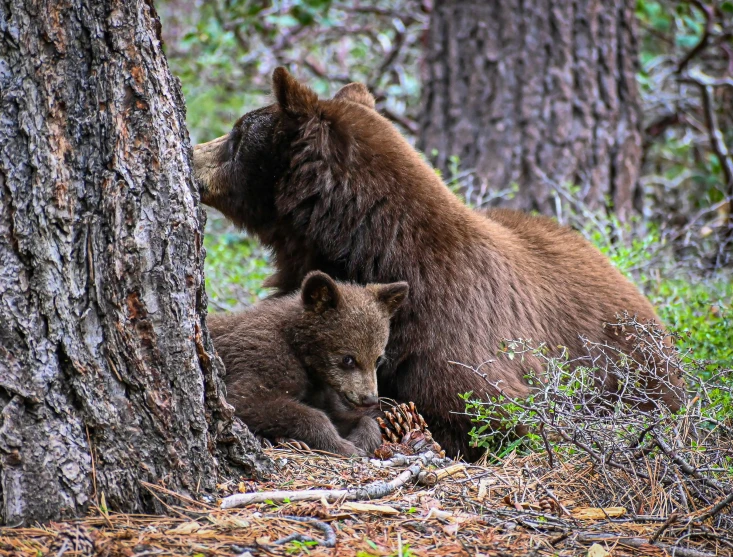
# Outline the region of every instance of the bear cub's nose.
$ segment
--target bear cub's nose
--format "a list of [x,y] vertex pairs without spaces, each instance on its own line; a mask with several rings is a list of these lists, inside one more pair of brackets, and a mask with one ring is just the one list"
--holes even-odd
[[373,407],[378,405],[378,396],[368,395],[366,396],[362,396],[360,406],[367,407]]

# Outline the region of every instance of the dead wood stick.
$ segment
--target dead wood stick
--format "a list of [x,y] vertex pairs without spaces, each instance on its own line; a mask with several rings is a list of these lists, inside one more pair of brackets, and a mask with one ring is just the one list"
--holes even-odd
[[672,513],[664,523],[653,535],[649,540],[649,544],[654,544],[659,538],[665,530],[675,522],[676,522],[678,517],[676,513]]
[[729,494],[707,511],[698,517],[694,518],[695,522],[696,521],[702,522],[714,516],[724,509],[727,506],[733,504],[733,490]]
[[[580,533],[576,540],[581,543],[595,543],[601,541],[610,541],[619,543],[630,547],[637,548],[650,544],[648,538],[634,537],[626,537],[621,535],[610,533]],[[653,545],[659,548],[671,555],[678,557],[716,557],[711,553],[693,549],[659,543],[658,542]]]
[[421,471],[418,476],[418,483],[425,486],[432,486],[434,485],[444,478],[465,470],[466,465],[462,463],[457,463],[450,466],[440,469],[432,471]]
[[[319,501],[324,499],[328,502],[334,502],[340,500],[348,500],[353,501],[378,499],[390,494],[411,480],[417,478],[422,468],[422,462],[416,462],[409,467],[392,480],[388,482],[380,481],[374,482],[366,486],[357,488],[328,490],[323,489],[292,491],[271,491],[243,494],[236,494],[226,497],[220,501],[220,509],[226,509],[270,501],[280,503],[286,500],[291,502],[298,501]],[[426,463],[431,461],[433,457],[427,457]],[[435,456],[431,453],[425,453],[426,458],[428,454]]]
[[718,490],[725,495],[726,489],[722,484],[713,478],[707,477],[702,475],[699,470],[688,462],[673,449],[659,434],[655,434],[654,438],[657,445],[667,457],[675,463],[682,472],[697,479],[703,484]]
[[295,540],[302,542],[314,542],[325,547],[334,547],[336,543],[336,534],[332,527],[326,523],[312,517],[282,516],[284,517],[277,517],[297,522],[310,524],[323,532],[324,536],[323,540],[319,539],[303,534],[295,533],[277,540],[272,545],[282,545]]
[[398,454],[387,460],[370,459],[370,464],[377,468],[386,468],[402,466],[418,461],[422,461],[425,465],[429,462],[438,465],[451,462],[451,459],[446,458],[440,459],[431,451],[426,451],[425,453],[414,455],[408,455]]

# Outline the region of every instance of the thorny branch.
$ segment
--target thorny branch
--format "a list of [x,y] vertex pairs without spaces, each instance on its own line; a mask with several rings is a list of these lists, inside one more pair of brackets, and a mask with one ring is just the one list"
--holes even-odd
[[[666,525],[665,529],[683,528],[706,521],[722,529],[733,529],[733,515],[723,512],[733,501],[733,477],[727,463],[733,448],[731,430],[726,424],[716,425],[721,395],[714,395],[715,390],[730,397],[731,389],[715,378],[733,373],[725,368],[706,381],[701,380],[699,370],[683,362],[665,343],[666,333],[625,315],[620,321],[609,326],[634,341],[633,358],[625,357],[609,344],[586,342],[586,354],[572,361],[550,352],[545,347],[535,348],[522,341],[507,341],[505,351],[514,358],[539,359],[546,374],[530,380],[537,387],[528,399],[511,398],[492,383],[501,396],[493,401],[469,401],[469,413],[479,422],[500,421],[502,431],[512,431],[519,424],[529,427],[535,437],[532,449],[552,451],[561,462],[571,452],[585,454],[593,464],[603,489],[595,493],[601,500],[599,506],[624,499],[637,512],[650,498],[657,501],[657,514],[664,516],[674,510],[680,518]],[[647,395],[645,377],[663,378],[676,369],[684,375],[690,392],[686,408],[675,414]],[[611,376],[619,386],[618,393],[606,390],[599,378]],[[484,442],[497,442],[495,433]],[[639,409],[653,407],[650,413]]]

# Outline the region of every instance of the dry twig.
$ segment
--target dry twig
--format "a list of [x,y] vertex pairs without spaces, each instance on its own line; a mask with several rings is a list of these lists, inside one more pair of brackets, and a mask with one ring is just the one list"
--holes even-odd
[[414,463],[392,480],[387,482],[378,481],[363,487],[347,489],[327,490],[275,491],[232,495],[221,500],[220,509],[226,509],[271,501],[276,503],[302,501],[319,501],[324,500],[328,502],[368,500],[378,499],[390,494],[410,481],[417,478],[424,464],[429,464],[435,456],[431,451],[422,455],[421,461]]

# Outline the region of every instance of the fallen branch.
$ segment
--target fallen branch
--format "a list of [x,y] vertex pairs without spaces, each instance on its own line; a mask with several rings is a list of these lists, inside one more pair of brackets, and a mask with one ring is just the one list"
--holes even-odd
[[291,502],[300,501],[319,501],[324,499],[328,502],[343,501],[373,500],[387,496],[401,487],[411,480],[416,479],[422,470],[423,464],[427,465],[435,458],[435,454],[431,452],[425,452],[421,460],[413,464],[389,482],[380,481],[374,482],[366,486],[352,489],[283,491],[272,491],[244,494],[236,494],[226,497],[220,501],[220,508],[225,509],[245,506],[251,504],[268,502],[281,503],[287,500]]
[[295,533],[277,540],[272,545],[282,545],[291,541],[310,542],[315,542],[319,545],[326,547],[334,547],[336,543],[336,533],[330,525],[315,518],[311,517],[282,516],[284,517],[277,517],[298,522],[310,524],[323,532],[325,537],[323,540],[314,538],[305,534]]
[[[609,541],[635,548],[640,548],[652,545],[647,538],[635,537],[626,537],[618,534],[608,533],[581,533],[576,538],[578,542],[587,544],[602,541]],[[659,543],[657,542],[652,546],[663,550],[670,555],[678,557],[716,557],[711,553],[693,549]]]
[[733,504],[733,490],[729,494],[707,511],[698,517],[695,518],[696,521],[703,522],[708,519],[716,515],[726,507],[729,505]]
[[465,470],[466,465],[462,463],[457,463],[447,467],[432,471],[421,471],[418,476],[418,484],[426,486],[433,486],[443,479]]
[[649,539],[649,543],[654,544],[664,532],[668,528],[677,521],[678,517],[676,513],[672,513],[664,523]]
[[659,434],[655,434],[654,438],[657,445],[667,457],[677,465],[682,472],[697,479],[704,485],[715,489],[725,495],[727,489],[719,482],[713,478],[704,476],[693,466],[689,463],[670,446]]
[[417,455],[409,455],[397,454],[393,457],[387,460],[370,459],[370,464],[377,468],[387,468],[405,466],[417,461],[423,462],[423,464],[427,464],[426,455],[434,455],[428,459],[430,463],[438,465],[448,464],[452,462],[450,458],[436,458],[436,455],[431,451],[425,451],[427,452]]

